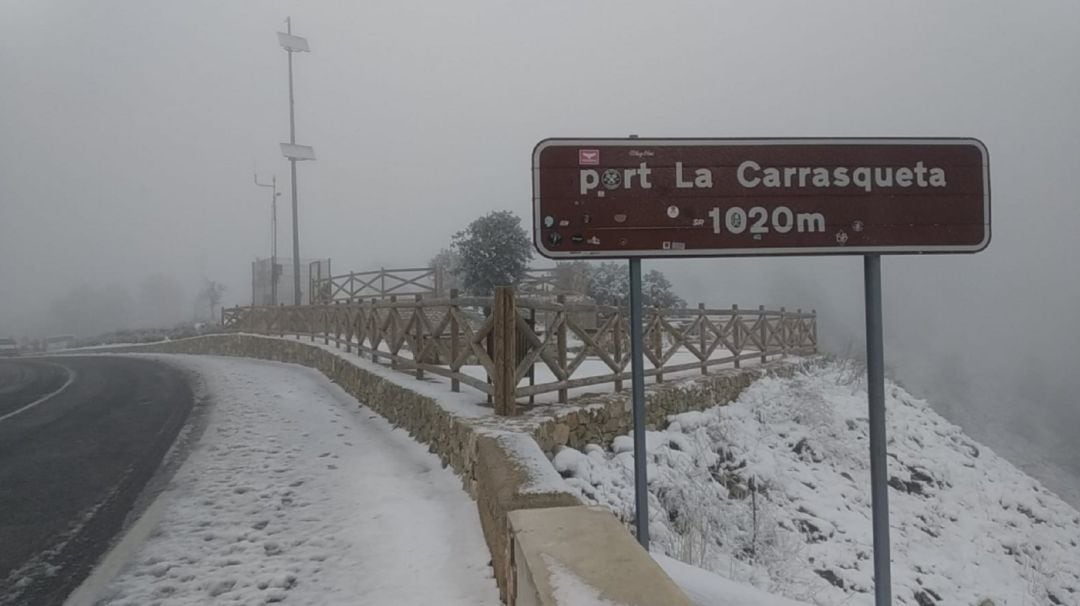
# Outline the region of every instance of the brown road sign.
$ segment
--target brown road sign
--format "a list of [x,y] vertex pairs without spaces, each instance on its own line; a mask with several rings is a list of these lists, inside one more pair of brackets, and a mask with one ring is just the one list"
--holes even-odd
[[534,242],[542,255],[552,258],[588,257],[741,256],[770,255],[936,253],[978,252],[990,243],[990,199],[988,153],[982,142],[971,139],[630,139],[548,139],[539,143],[533,153]]

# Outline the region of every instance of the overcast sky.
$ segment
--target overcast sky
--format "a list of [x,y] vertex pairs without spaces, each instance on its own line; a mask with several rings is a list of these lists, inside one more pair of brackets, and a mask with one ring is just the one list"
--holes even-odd
[[[313,51],[296,57],[297,140],[314,146],[319,160],[299,166],[302,256],[331,257],[339,270],[424,264],[459,229],[487,210],[510,209],[529,221],[531,149],[540,138],[558,136],[973,136],[990,148],[994,241],[979,255],[884,259],[887,347],[893,373],[927,396],[934,388],[969,420],[985,415],[985,430],[1039,433],[1077,416],[1080,286],[1080,199],[1080,4],[1073,2],[645,2],[617,1],[477,2],[378,2],[2,0],[0,30],[0,335],[36,324],[47,303],[80,282],[134,284],[150,273],[165,272],[193,285],[201,276],[225,282],[227,304],[250,301],[250,262],[269,251],[269,194],[252,183],[252,168],[288,187],[288,168],[276,145],[288,138],[286,57],[274,38],[288,14]],[[668,272],[687,300],[819,309],[823,341],[834,349],[862,346],[861,263],[857,258],[647,262]],[[1060,447],[1063,464],[1080,468],[1076,447]],[[287,250],[289,224],[282,206],[281,250]]]

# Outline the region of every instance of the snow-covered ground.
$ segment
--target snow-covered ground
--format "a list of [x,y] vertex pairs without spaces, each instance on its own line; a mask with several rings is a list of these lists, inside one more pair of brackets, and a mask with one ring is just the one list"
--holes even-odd
[[[732,405],[675,416],[667,430],[648,433],[651,532],[654,550],[775,594],[818,605],[872,605],[873,592],[866,391],[861,367],[849,362],[835,362],[822,366],[807,365],[794,378],[760,378]],[[894,603],[916,605],[1080,605],[1080,514],[1043,486],[936,414],[929,406],[890,382],[886,388]],[[633,520],[632,441],[621,435],[609,450],[592,445],[583,453],[567,448],[556,454],[555,465],[585,500],[609,506],[624,520]]]
[[240,359],[187,356],[153,356],[168,363],[199,373],[210,401],[204,432],[148,514],[149,537],[129,553],[112,554],[126,562],[115,577],[83,588],[81,601],[96,593],[102,603],[122,605],[235,603],[254,604],[278,602],[319,605],[500,604],[475,506],[452,471],[443,469],[437,457],[313,370],[293,365]]

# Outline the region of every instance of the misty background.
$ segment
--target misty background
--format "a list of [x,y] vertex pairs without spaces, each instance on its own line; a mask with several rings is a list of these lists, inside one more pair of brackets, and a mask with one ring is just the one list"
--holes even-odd
[[[174,323],[202,313],[198,293],[208,279],[225,284],[224,305],[250,303],[251,260],[270,255],[269,194],[251,179],[279,177],[279,256],[291,256],[287,163],[277,146],[288,139],[286,56],[274,37],[291,14],[294,33],[308,38],[313,52],[295,55],[297,142],[314,146],[318,160],[299,164],[301,256],[332,258],[335,271],[423,265],[473,218],[492,210],[512,210],[530,224],[530,154],[536,141],[551,136],[973,136],[987,143],[991,159],[993,241],[983,254],[884,258],[886,355],[891,375],[1067,498],[1080,503],[1079,395],[1080,219],[1080,5],[1074,2],[754,2],[379,2],[2,0],[0,9],[0,336],[34,336],[65,330],[88,332]],[[645,270],[661,268],[688,302],[816,308],[823,350],[861,354],[863,327],[861,259],[837,257],[645,261]],[[62,311],[79,316],[77,327],[55,325]]]

